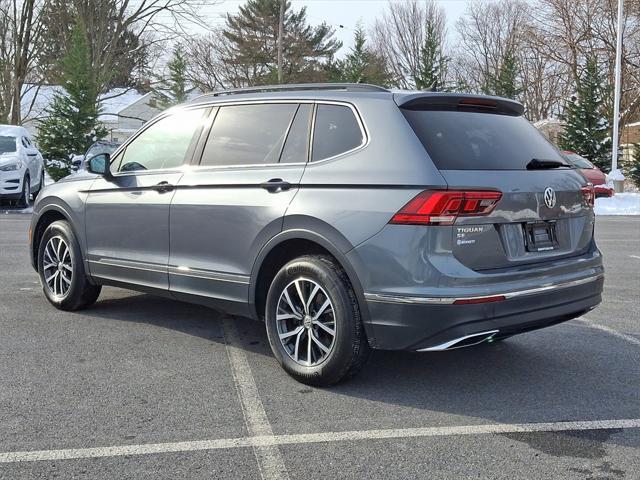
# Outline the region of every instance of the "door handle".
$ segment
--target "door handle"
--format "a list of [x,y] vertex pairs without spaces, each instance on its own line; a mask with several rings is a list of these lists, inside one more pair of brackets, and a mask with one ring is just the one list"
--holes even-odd
[[288,190],[291,188],[291,184],[279,178],[276,178],[260,184],[261,188],[265,189],[271,193],[275,193]]
[[175,187],[175,186],[166,181],[162,181],[155,185],[152,189],[160,193],[164,193],[172,191]]

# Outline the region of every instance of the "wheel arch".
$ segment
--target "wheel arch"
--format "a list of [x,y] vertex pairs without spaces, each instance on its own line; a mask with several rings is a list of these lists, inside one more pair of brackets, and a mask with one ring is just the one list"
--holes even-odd
[[30,249],[32,266],[37,272],[37,260],[38,252],[42,237],[47,227],[56,221],[62,220],[67,221],[74,232],[82,248],[82,240],[77,231],[75,231],[74,224],[72,217],[65,208],[57,204],[50,204],[39,212],[32,222],[31,233],[31,242]]
[[[292,259],[305,254],[329,254],[345,272],[355,292],[369,343],[373,341],[372,332],[370,328],[369,313],[362,286],[355,270],[346,256],[346,254],[352,247],[345,250],[338,248],[337,242],[315,231],[304,229],[291,229],[282,232],[271,239],[260,252],[254,264],[250,280],[249,297],[249,306],[253,317],[258,320],[263,321],[267,291],[272,279],[280,268]],[[340,242],[343,248],[348,241],[342,237]],[[337,231],[335,235],[340,235]]]

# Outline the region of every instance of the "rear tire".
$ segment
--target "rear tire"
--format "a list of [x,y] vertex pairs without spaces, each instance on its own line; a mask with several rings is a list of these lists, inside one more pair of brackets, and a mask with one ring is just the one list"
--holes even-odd
[[66,221],[61,220],[54,222],[47,227],[42,236],[38,250],[38,270],[45,295],[48,301],[55,307],[61,310],[70,311],[78,310],[92,305],[98,298],[101,290],[101,286],[91,284],[85,274],[80,246],[70,224]]
[[328,386],[352,377],[363,367],[370,355],[370,350],[363,327],[359,306],[353,289],[345,273],[331,256],[320,255],[300,257],[289,262],[276,274],[268,291],[265,315],[266,328],[270,344],[275,357],[287,373],[301,383],[317,386]]

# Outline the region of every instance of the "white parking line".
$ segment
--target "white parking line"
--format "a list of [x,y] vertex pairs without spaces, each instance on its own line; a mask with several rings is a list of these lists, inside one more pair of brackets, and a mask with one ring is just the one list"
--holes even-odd
[[636,259],[640,259],[640,256],[634,255],[630,255],[630,257]]
[[[235,321],[229,317],[225,316],[222,322],[228,355],[238,395],[242,408],[246,426],[251,438],[260,437],[273,437],[273,432],[263,405],[245,353],[239,346],[241,342]],[[264,480],[279,479],[289,479],[288,474],[277,444],[267,444],[263,445],[252,445],[261,476]]]
[[420,438],[431,437],[480,435],[494,434],[580,431],[640,428],[640,419],[617,419],[613,420],[579,421],[517,424],[493,424],[439,427],[369,430],[286,435],[268,435],[239,438],[153,444],[130,445],[75,449],[12,452],[0,453],[0,463],[12,463],[126,456],[241,448],[275,448],[279,445],[287,445],[380,439]]
[[595,329],[606,332],[607,333],[637,346],[640,346],[640,339],[637,338],[630,335],[625,334],[606,326],[598,324],[584,317],[580,317],[576,319],[576,320],[589,327]]

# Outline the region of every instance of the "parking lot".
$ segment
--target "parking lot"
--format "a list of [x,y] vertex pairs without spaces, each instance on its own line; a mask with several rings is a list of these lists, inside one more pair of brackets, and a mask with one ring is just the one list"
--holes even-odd
[[596,238],[605,255],[607,274],[603,304],[583,318],[496,344],[440,353],[376,352],[363,372],[350,382],[326,389],[309,388],[290,379],[272,358],[263,325],[243,318],[230,318],[206,308],[113,288],[105,288],[96,306],[78,313],[58,312],[46,302],[25,250],[29,214],[2,214],[0,222],[0,479],[40,478],[191,478],[507,478],[640,479],[640,217],[599,217]]

